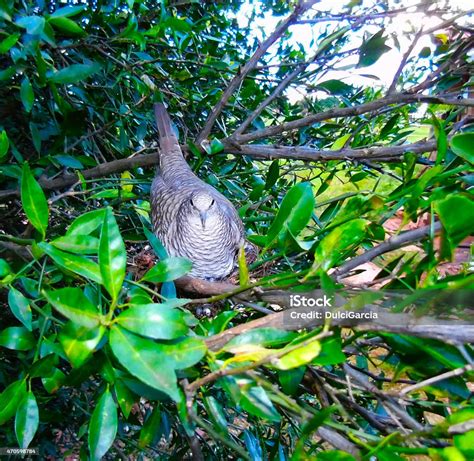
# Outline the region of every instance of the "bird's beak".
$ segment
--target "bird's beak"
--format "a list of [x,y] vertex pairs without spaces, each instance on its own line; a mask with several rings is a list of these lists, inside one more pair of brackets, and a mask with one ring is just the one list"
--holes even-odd
[[201,211],[200,214],[200,218],[203,230],[205,229],[205,225],[207,217],[207,211]]

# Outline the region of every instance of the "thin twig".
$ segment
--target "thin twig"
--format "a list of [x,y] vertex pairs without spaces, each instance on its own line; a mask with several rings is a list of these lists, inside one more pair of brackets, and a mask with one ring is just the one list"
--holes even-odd
[[281,23],[276,28],[272,34],[260,44],[255,52],[234,77],[225,90],[221,98],[211,111],[204,127],[197,137],[197,144],[200,145],[202,141],[208,137],[217,118],[227,104],[231,97],[251,70],[253,70],[261,58],[275,41],[279,39],[289,26],[295,22],[299,16],[305,12],[315,4],[317,0],[300,1],[293,12]]
[[474,365],[469,364],[459,368],[438,375],[404,388],[400,391],[400,395],[406,395],[414,391],[438,382],[442,381],[458,376],[460,376],[465,373],[474,370]]
[[441,222],[435,222],[434,224],[421,227],[401,233],[392,237],[380,244],[374,247],[360,255],[350,260],[341,266],[332,273],[332,277],[338,280],[343,278],[351,271],[355,268],[367,262],[371,261],[378,256],[393,250],[400,248],[409,244],[420,240],[426,237],[432,233],[435,233],[441,230]]
[[349,107],[335,108],[319,113],[300,118],[292,121],[269,127],[249,133],[230,137],[223,140],[224,143],[231,144],[233,143],[242,144],[252,141],[277,135],[286,132],[295,130],[327,120],[342,117],[349,117],[377,111],[382,108],[395,104],[405,105],[413,103],[429,103],[453,105],[466,106],[474,106],[474,98],[458,99],[439,96],[419,94],[406,94],[398,93],[366,103]]

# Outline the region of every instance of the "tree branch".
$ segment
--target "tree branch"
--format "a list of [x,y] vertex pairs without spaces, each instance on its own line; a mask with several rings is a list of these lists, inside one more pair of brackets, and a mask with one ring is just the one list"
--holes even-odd
[[355,116],[376,111],[382,108],[395,104],[405,105],[416,102],[423,103],[430,103],[454,105],[465,106],[474,106],[474,99],[459,99],[419,94],[405,94],[397,93],[371,102],[350,107],[336,108],[332,109],[278,125],[269,127],[249,133],[230,137],[223,140],[224,143],[236,142],[238,144],[243,144],[252,141],[277,135],[286,132],[312,125],[319,122],[334,118]]
[[[132,168],[152,166],[157,164],[157,154],[149,154],[147,155],[136,155],[132,157],[107,162],[81,172],[85,179],[92,179],[106,176],[112,174],[122,172]],[[81,180],[76,174],[67,174],[54,179],[40,179],[39,183],[44,190],[48,190],[59,189],[70,186]],[[0,202],[1,202],[20,195],[20,189],[0,190]]]
[[337,280],[341,279],[353,269],[385,253],[402,247],[406,245],[420,240],[432,233],[438,232],[441,228],[441,222],[435,222],[433,226],[429,225],[401,233],[392,237],[358,256],[350,260],[330,274]]
[[203,129],[197,138],[197,144],[200,145],[202,141],[208,137],[217,118],[227,104],[230,98],[250,71],[254,69],[258,62],[276,40],[278,40],[288,27],[296,21],[298,17],[312,7],[317,0],[300,1],[293,12],[283,22],[279,24],[270,36],[258,46],[257,50],[234,77],[225,90],[221,98],[212,110],[207,120]]
[[[318,58],[328,48],[328,43],[321,45],[313,56],[309,61],[303,62],[297,65],[295,69],[288,74],[278,85],[270,95],[263,101],[257,107],[235,131],[234,135],[242,134],[262,111],[282,93],[299,74],[305,70],[309,65],[315,62]],[[340,28],[336,33],[334,39],[338,39],[345,34],[348,28]]]
[[[445,320],[441,321],[430,317],[419,317],[415,315],[404,313],[395,313],[385,312],[382,308],[377,310],[378,318],[370,321],[359,319],[348,319],[332,318],[331,326],[355,328],[361,331],[375,331],[396,333],[428,338],[437,339],[452,344],[465,344],[474,342],[474,324],[470,324]],[[326,321],[324,317],[324,309],[310,308],[315,312],[319,310],[323,317],[307,319],[299,318],[298,322],[289,322],[291,312],[302,312],[298,309],[290,308],[280,312],[268,315],[262,317],[226,330],[205,340],[207,347],[212,351],[218,351],[233,338],[245,332],[259,328],[274,328],[289,331],[305,329],[313,329],[323,325]],[[279,301],[282,306],[289,303],[289,296],[287,295]],[[299,294],[311,297],[311,293],[299,293]],[[359,312],[367,312],[371,306],[367,307]]]
[[225,143],[225,152],[237,155],[246,155],[253,158],[270,160],[277,159],[288,159],[308,161],[322,161],[352,159],[357,160],[367,159],[372,160],[376,160],[379,158],[396,158],[401,156],[407,152],[411,152],[417,154],[436,150],[436,141],[430,141],[396,146],[387,146],[360,148],[354,149],[350,148],[346,148],[339,150],[323,150],[307,147],[302,147],[262,145],[242,145]]

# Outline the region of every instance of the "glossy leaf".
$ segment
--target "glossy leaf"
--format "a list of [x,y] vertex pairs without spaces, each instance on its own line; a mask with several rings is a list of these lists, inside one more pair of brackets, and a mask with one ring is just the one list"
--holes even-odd
[[102,283],[102,277],[101,277],[99,265],[90,259],[82,256],[78,256],[68,253],[62,251],[45,242],[41,242],[38,246],[49,256],[51,257],[58,266],[65,270],[70,271],[94,281],[98,283]]
[[176,401],[180,399],[176,380],[176,376],[170,359],[159,350],[156,343],[148,339],[142,338],[115,325],[110,332],[110,344],[113,352],[117,359],[128,371],[146,384],[155,389],[162,391]]
[[144,448],[148,446],[153,444],[153,443],[159,435],[159,428],[161,421],[161,411],[159,407],[160,406],[156,406],[146,420],[140,432],[138,444],[140,448]]
[[81,36],[85,34],[85,32],[77,23],[72,20],[65,17],[51,17],[47,22],[52,25],[56,28],[68,34],[75,36]]
[[354,245],[362,240],[366,236],[367,221],[362,219],[354,219],[343,224],[337,227],[333,230],[320,241],[315,252],[313,269],[321,268],[326,271],[339,261],[346,251]]
[[74,220],[69,227],[66,233],[67,236],[71,236],[73,235],[80,236],[89,235],[102,225],[104,221],[104,216],[106,212],[106,209],[100,209],[88,212],[81,215]]
[[0,332],[0,346],[2,346],[9,349],[23,351],[29,350],[33,348],[35,344],[35,339],[32,333],[23,327],[8,327],[1,331]]
[[156,339],[175,339],[188,333],[188,327],[184,319],[185,314],[180,310],[174,307],[186,304],[186,300],[176,300],[160,304],[153,304],[135,305],[122,312],[117,318],[116,322],[125,328],[140,335]]
[[24,77],[21,84],[20,89],[20,96],[24,107],[27,112],[31,112],[32,106],[33,108],[34,98],[34,94],[32,86],[28,77]]
[[23,208],[30,222],[41,234],[44,239],[46,231],[48,226],[49,212],[47,201],[43,191],[31,172],[29,165],[24,163],[22,172],[21,187],[21,199]]
[[1,130],[3,131],[0,131],[0,161],[7,155],[9,148],[9,139],[5,130]]
[[248,388],[242,389],[242,394],[240,404],[244,409],[254,415],[273,422],[279,422],[281,418],[264,389],[259,386],[252,386]]
[[273,347],[290,342],[297,336],[295,333],[273,328],[256,328],[243,333],[230,340],[224,347],[223,350],[235,353],[238,351],[243,351],[246,345],[256,345],[264,347]]
[[289,233],[296,237],[304,228],[307,225],[312,214],[315,203],[311,183],[303,182],[292,187],[285,196],[281,204],[277,215],[268,232],[266,242],[266,247],[270,246],[277,240],[281,245],[288,237]]
[[276,360],[273,364],[280,370],[287,370],[299,367],[307,364],[317,357],[321,350],[321,346],[319,341],[314,341],[310,343],[297,349],[292,351]]
[[115,379],[114,386],[116,398],[122,412],[126,419],[128,418],[134,403],[135,403],[136,399],[135,395],[133,393],[120,379]]
[[359,58],[358,67],[362,67],[369,66],[373,64],[386,52],[392,48],[386,45],[387,37],[384,37],[383,34],[384,30],[382,29],[365,41],[360,48],[360,54]]
[[7,421],[14,416],[18,407],[20,403],[23,399],[26,394],[26,383],[24,379],[22,379],[12,383],[6,387],[0,395],[0,425],[2,425]]
[[462,158],[470,163],[474,165],[474,133],[470,132],[459,134],[452,137],[450,141],[451,148],[456,155]]
[[81,235],[71,234],[63,237],[59,237],[51,242],[51,245],[61,250],[79,254],[97,254],[99,247],[99,239],[88,235]]
[[20,37],[20,34],[16,33],[12,34],[0,41],[0,54],[3,54],[8,52],[17,42]]
[[27,33],[33,35],[41,34],[43,32],[45,24],[45,19],[42,17],[33,15],[31,16],[25,16],[17,20],[16,23],[19,26],[26,29]]
[[101,232],[99,247],[99,265],[103,284],[112,298],[112,302],[116,301],[121,290],[123,281],[125,277],[126,265],[126,249],[111,207],[106,210]]
[[15,316],[27,329],[27,330],[32,331],[32,313],[29,301],[21,292],[17,290],[12,286],[9,291],[8,297],[8,301],[10,308],[12,312]]
[[88,442],[91,460],[99,460],[105,455],[112,445],[115,439],[117,433],[118,423],[117,410],[112,395],[107,388],[98,401],[90,420]]
[[56,10],[51,14],[51,18],[70,17],[72,17],[80,13],[85,10],[85,5],[69,5],[63,7]]
[[24,397],[17,409],[15,420],[15,431],[18,443],[21,448],[27,448],[33,439],[37,431],[39,424],[39,411],[35,396],[30,390]]
[[48,77],[49,81],[54,83],[61,84],[70,84],[85,80],[92,75],[100,71],[100,66],[96,63],[92,64],[73,64],[58,71],[49,75]]
[[175,280],[184,275],[191,270],[192,264],[188,259],[180,257],[169,257],[161,261],[160,261],[145,274],[142,280],[157,283],[165,282]]
[[96,307],[89,300],[79,288],[64,288],[52,291],[45,291],[44,294],[50,304],[63,315],[77,324],[87,328],[92,328],[97,326],[101,320],[101,316]]
[[105,328],[101,325],[91,329],[78,325],[72,322],[68,322],[62,329],[58,337],[58,339],[64,350],[64,351],[72,365],[77,368],[84,364],[92,355],[103,336],[105,332]]

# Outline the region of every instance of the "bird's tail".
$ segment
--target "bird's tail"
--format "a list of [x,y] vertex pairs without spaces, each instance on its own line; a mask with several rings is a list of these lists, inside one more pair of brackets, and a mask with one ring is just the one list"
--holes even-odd
[[163,103],[159,103],[154,104],[155,117],[160,139],[161,140],[164,138],[176,138],[172,126],[171,120],[167,111]]

